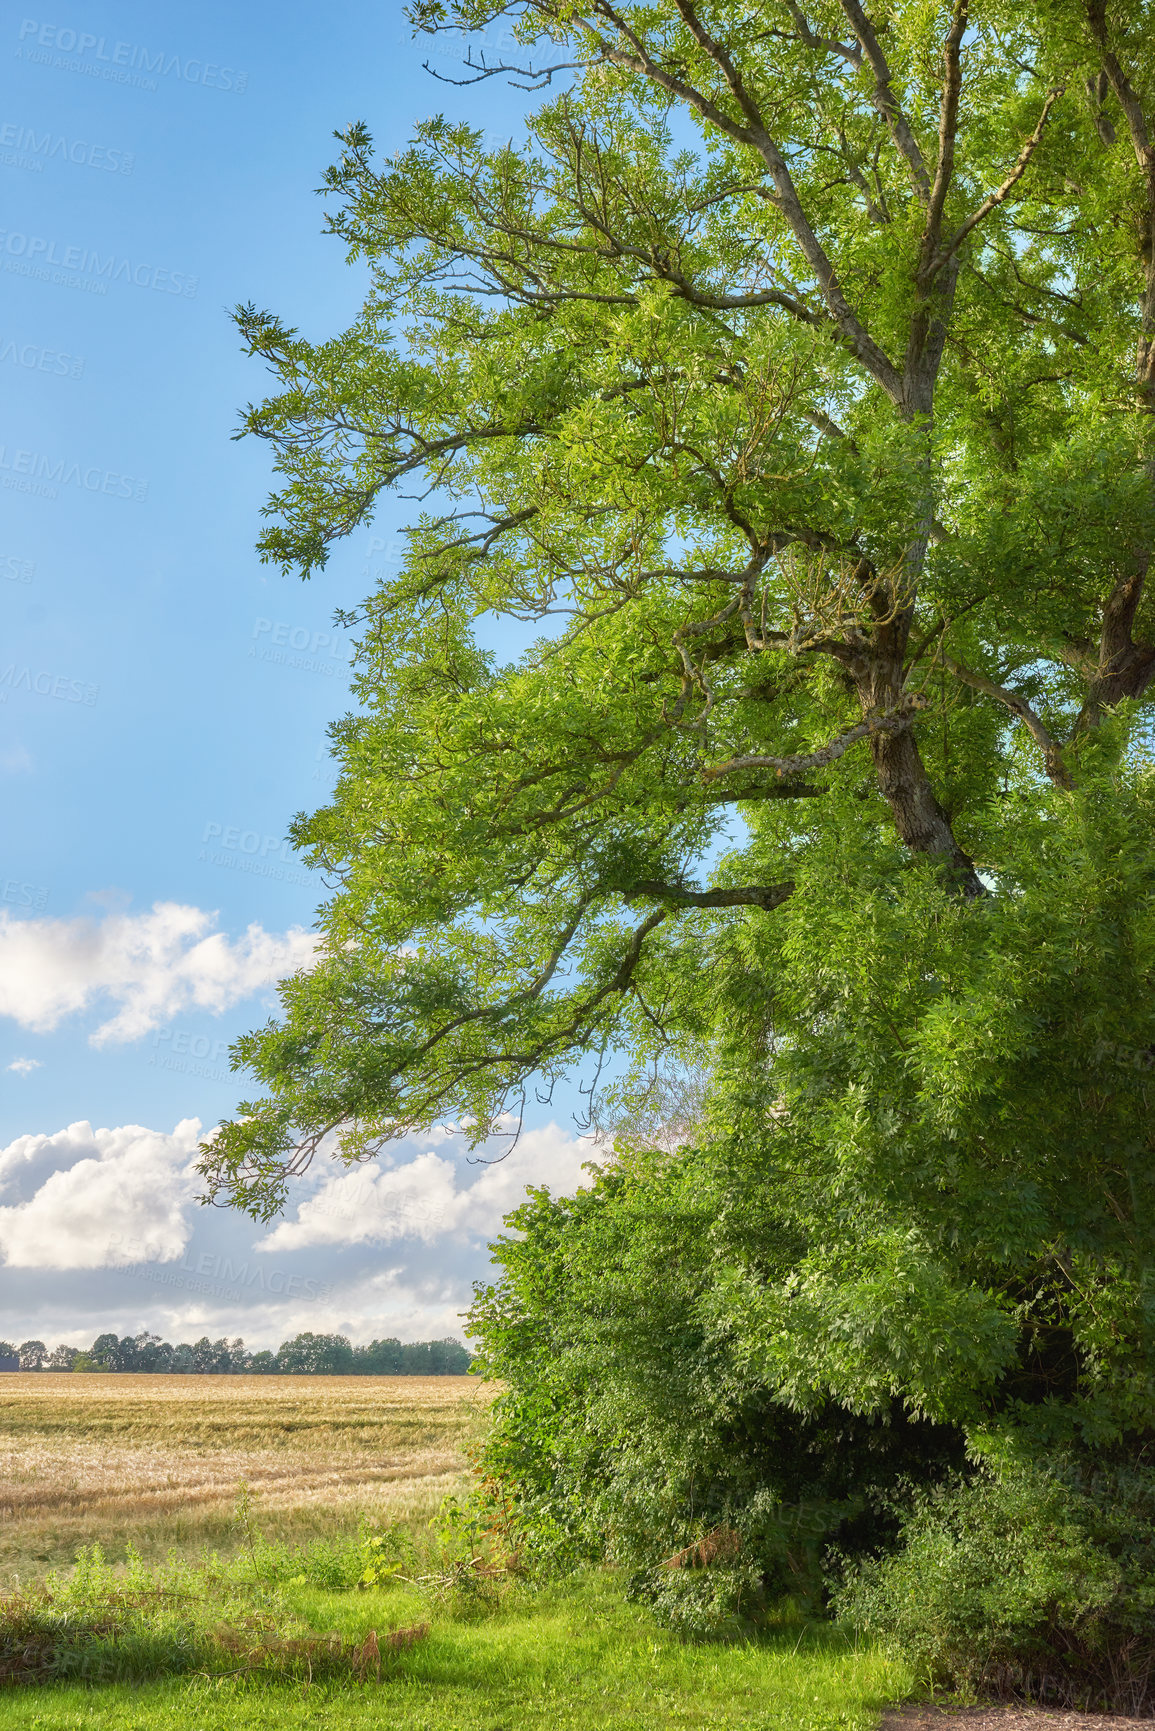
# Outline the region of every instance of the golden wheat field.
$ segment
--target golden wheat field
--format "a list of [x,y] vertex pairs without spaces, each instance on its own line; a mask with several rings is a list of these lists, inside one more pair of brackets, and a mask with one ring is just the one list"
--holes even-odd
[[294,1541],[356,1526],[362,1514],[389,1519],[426,1519],[461,1477],[466,1446],[478,1429],[493,1391],[470,1377],[277,1377],[43,1373],[7,1374],[0,1381],[0,1587],[41,1575],[50,1567],[70,1562],[78,1546],[98,1541],[117,1560],[131,1541],[148,1558],[209,1546],[228,1551],[240,1541],[233,1517],[240,1483],[250,1485],[259,1524],[268,1536]]

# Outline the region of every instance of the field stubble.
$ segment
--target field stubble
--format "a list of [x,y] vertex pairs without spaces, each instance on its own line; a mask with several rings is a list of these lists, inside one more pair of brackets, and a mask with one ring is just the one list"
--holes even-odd
[[246,1481],[255,1496],[260,1527],[268,1538],[300,1542],[356,1527],[360,1517],[418,1522],[429,1517],[461,1478],[466,1445],[479,1428],[493,1391],[470,1377],[275,1377],[39,1373],[5,1375],[0,1385],[0,1585],[9,1586],[70,1562],[80,1546],[99,1542],[114,1561],[133,1543],[147,1560],[159,1558],[172,1548],[189,1555],[207,1545],[228,1553],[241,1541],[233,1516],[239,1485]]

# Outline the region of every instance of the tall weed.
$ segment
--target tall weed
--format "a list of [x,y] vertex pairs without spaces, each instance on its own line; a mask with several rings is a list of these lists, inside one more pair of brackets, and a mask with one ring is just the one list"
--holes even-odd
[[0,1598],[0,1684],[139,1681],[195,1671],[210,1676],[239,1675],[380,1678],[382,1659],[424,1637],[428,1624],[351,1642],[334,1633],[320,1634],[294,1615],[285,1598],[269,1580],[257,1578],[260,1554],[255,1544],[249,1557],[225,1562],[211,1555],[195,1567],[173,1555],[160,1568],[148,1565],[133,1551],[122,1573],[107,1563],[99,1544],[80,1551],[71,1575],[53,1574],[39,1587]]

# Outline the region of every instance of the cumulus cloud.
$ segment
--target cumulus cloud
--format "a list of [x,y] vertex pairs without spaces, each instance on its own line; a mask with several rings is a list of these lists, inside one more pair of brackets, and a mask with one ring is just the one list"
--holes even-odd
[[404,1163],[389,1167],[361,1166],[324,1180],[316,1191],[298,1205],[296,1219],[283,1221],[256,1246],[261,1252],[286,1251],[325,1245],[384,1244],[407,1238],[429,1244],[446,1236],[491,1237],[500,1230],[504,1216],[522,1200],[527,1184],[547,1184],[556,1192],[571,1192],[583,1182],[582,1164],[590,1159],[590,1143],[551,1125],[524,1133],[507,1158],[477,1167],[461,1164],[462,1139],[441,1133],[442,1152],[429,1148]]
[[169,1135],[136,1125],[94,1130],[88,1122],[78,1122],[54,1134],[24,1135],[0,1150],[0,1195],[10,1199],[0,1206],[0,1254],[8,1266],[29,1269],[85,1269],[120,1268],[144,1261],[167,1262],[181,1255],[191,1235],[186,1213],[196,1194],[197,1182],[192,1171],[201,1131],[199,1119],[185,1119]]
[[278,1344],[302,1330],[346,1333],[358,1342],[392,1335],[411,1340],[460,1334],[474,1281],[492,1279],[488,1244],[529,1184],[548,1184],[555,1193],[572,1192],[582,1182],[591,1144],[553,1125],[526,1133],[513,1153],[496,1164],[472,1164],[463,1139],[446,1128],[396,1142],[379,1163],[351,1170],[325,1166],[289,1218],[268,1231],[236,1212],[198,1207],[195,1165],[200,1125],[190,1118],[168,1134],[136,1125],[101,1130],[80,1122],[54,1134],[24,1135],[0,1150],[0,1304],[7,1336],[87,1346],[98,1333],[136,1334],[145,1327],[172,1341],[243,1336],[251,1349]]
[[547,1184],[558,1194],[581,1185],[590,1143],[553,1125],[527,1132],[506,1160],[473,1164],[463,1138],[445,1128],[395,1144],[378,1165],[325,1168],[289,1218],[267,1230],[235,1212],[197,1206],[199,1121],[188,1118],[168,1133],[133,1124],[105,1130],[80,1121],[52,1134],[23,1135],[0,1149],[0,1307],[11,1320],[8,1336],[84,1345],[107,1328],[122,1334],[151,1328],[171,1340],[242,1335],[251,1347],[276,1344],[302,1330],[346,1333],[359,1340],[395,1335],[407,1340],[459,1333],[473,1282],[490,1273],[488,1245],[529,1184]]
[[26,1076],[42,1066],[41,1061],[25,1057],[19,1057],[7,1065],[7,1071]]
[[0,1013],[34,1032],[51,1032],[65,1016],[82,1011],[95,1001],[108,999],[119,1008],[89,1036],[96,1047],[139,1038],[190,1005],[218,1013],[307,964],[315,952],[316,938],[298,926],[278,936],[253,923],[236,941],[213,929],[218,915],[189,905],[158,901],[147,913],[108,912],[102,919],[22,919],[0,908]]

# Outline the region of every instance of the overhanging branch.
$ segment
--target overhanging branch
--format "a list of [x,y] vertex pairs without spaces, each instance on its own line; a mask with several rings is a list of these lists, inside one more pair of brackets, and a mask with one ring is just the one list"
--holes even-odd
[[841,758],[853,744],[876,733],[898,733],[907,729],[912,723],[916,714],[927,707],[928,699],[918,694],[912,694],[893,710],[870,716],[846,730],[827,745],[812,752],[782,757],[766,754],[753,754],[735,757],[718,764],[707,766],[700,772],[704,780],[710,781],[735,771],[758,768],[771,768],[780,776],[793,775],[825,767]]
[[676,906],[702,908],[724,908],[750,906],[770,911],[782,905],[793,893],[795,887],[793,879],[778,885],[737,887],[704,891],[697,891],[652,880],[639,880],[624,894],[627,902],[644,897],[666,902]]
[[1024,697],[945,655],[942,662],[956,678],[976,691],[993,698],[1024,722],[1043,755],[1047,773],[1053,783],[1066,791],[1073,790],[1074,781],[1064,761],[1058,743]]

